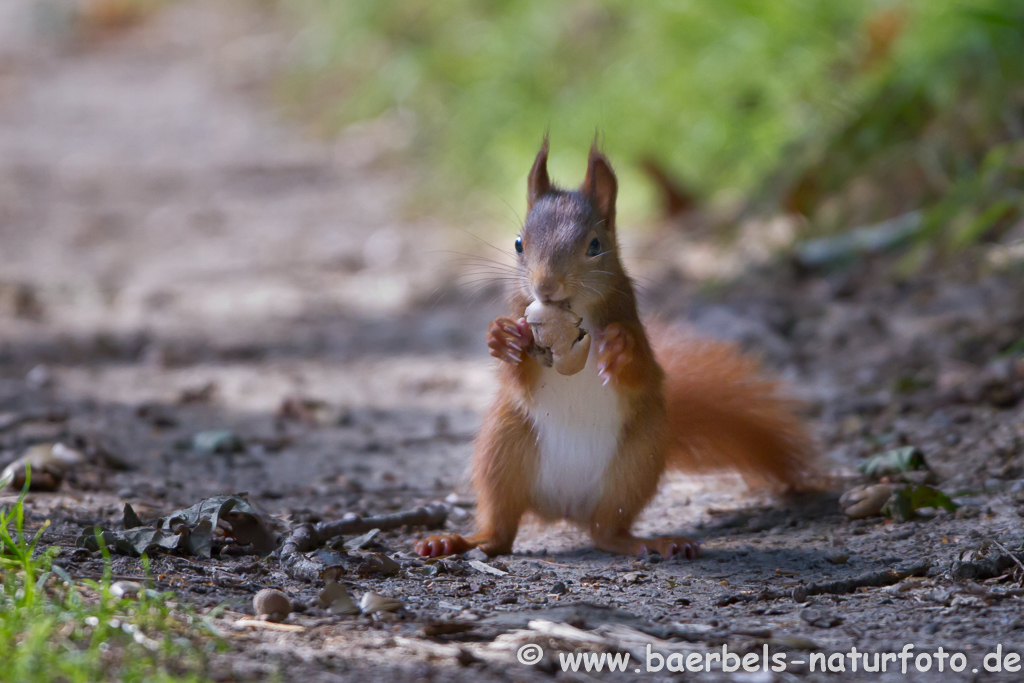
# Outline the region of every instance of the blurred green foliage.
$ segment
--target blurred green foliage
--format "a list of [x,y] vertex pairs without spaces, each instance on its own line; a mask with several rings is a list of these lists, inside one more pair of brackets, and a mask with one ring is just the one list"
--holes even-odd
[[425,0],[279,0],[305,25],[300,62],[288,81],[289,100],[311,106],[327,130],[391,112],[412,112],[416,122],[415,150],[430,163],[429,189],[437,196],[460,199],[470,188],[482,188],[522,207],[523,181],[545,129],[552,131],[552,174],[568,183],[581,179],[586,151],[597,130],[620,175],[625,211],[651,209],[653,184],[641,182],[640,161],[649,158],[704,200],[738,196],[759,206],[801,211],[824,230],[883,218],[914,208],[939,204],[975,181],[992,147],[1024,135],[1024,5],[1018,0],[859,0],[851,3],[814,0],[654,0],[638,3],[621,0],[519,1]]

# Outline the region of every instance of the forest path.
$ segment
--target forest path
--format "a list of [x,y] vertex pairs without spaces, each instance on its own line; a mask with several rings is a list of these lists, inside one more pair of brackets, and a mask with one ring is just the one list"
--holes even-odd
[[[456,286],[460,270],[449,252],[471,249],[462,233],[407,208],[413,174],[389,161],[408,133],[395,121],[381,121],[332,142],[318,141],[274,115],[265,85],[288,47],[274,19],[249,4],[230,0],[174,2],[136,26],[83,40],[60,19],[65,2],[0,2],[0,413],[55,408],[68,419],[34,420],[0,433],[0,465],[35,442],[60,440],[109,450],[136,467],[131,472],[87,467],[55,494],[32,494],[28,503],[32,521],[54,520],[44,541],[65,547],[61,561],[95,573],[101,560],[73,552],[74,539],[85,524],[120,525],[122,503],[131,502],[145,520],[216,494],[247,490],[254,502],[293,521],[392,511],[455,495],[451,528],[466,531],[473,507],[463,480],[473,435],[494,389],[482,334],[501,306]],[[153,574],[176,577],[173,587],[202,610],[226,602],[236,619],[261,586],[283,587],[307,607],[302,634],[261,633],[241,639],[216,665],[221,675],[245,679],[281,669],[287,680],[332,681],[346,678],[480,680],[547,679],[492,644],[493,636],[538,618],[594,625],[621,619],[699,649],[764,641],[795,654],[810,641],[831,652],[851,646],[898,650],[913,632],[917,647],[965,649],[975,662],[1011,628],[1020,628],[1018,599],[965,589],[943,573],[958,554],[986,540],[1018,543],[1024,419],[1019,402],[995,400],[1018,391],[998,355],[1023,329],[1021,282],[997,276],[975,284],[928,276],[907,285],[876,277],[870,268],[827,277],[754,279],[720,296],[699,297],[671,271],[637,260],[649,310],[758,349],[814,407],[816,429],[837,469],[887,447],[909,444],[921,447],[947,492],[963,491],[964,513],[935,515],[904,524],[846,520],[831,499],[797,504],[744,496],[730,483],[672,479],[640,524],[645,533],[688,532],[707,540],[705,558],[687,563],[613,557],[587,549],[586,536],[568,526],[526,526],[500,577],[455,560],[430,577],[408,553],[414,533],[393,530],[376,539],[404,567],[395,577],[349,577],[353,592],[375,591],[403,599],[411,616],[392,625],[365,619],[323,621],[314,586],[244,556],[195,562],[159,555]],[[840,616],[816,620],[789,598],[756,602],[736,596],[861,575],[911,561],[930,563],[931,575],[896,588],[811,598],[813,608]],[[232,429],[245,444],[240,453],[208,454],[181,444],[208,429]],[[456,620],[477,625],[447,642],[421,635],[424,623]],[[640,256],[681,251],[673,237],[652,236],[634,246]],[[241,573],[243,582],[209,583],[210,572]],[[138,573],[138,560],[117,557],[115,572]],[[635,618],[597,608],[564,609],[581,601],[635,614]],[[483,662],[466,667],[460,650],[473,651]],[[295,421],[295,399],[311,400]]]

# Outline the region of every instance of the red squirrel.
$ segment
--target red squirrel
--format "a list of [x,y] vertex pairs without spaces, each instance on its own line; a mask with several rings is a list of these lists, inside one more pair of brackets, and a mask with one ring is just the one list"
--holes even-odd
[[[790,402],[778,395],[775,383],[762,377],[758,363],[727,343],[691,340],[663,331],[649,337],[639,316],[634,288],[620,261],[616,232],[617,179],[607,158],[592,146],[585,178],[578,190],[569,191],[553,186],[547,171],[548,143],[546,138],[528,177],[528,215],[515,244],[519,278],[510,298],[510,313],[491,322],[486,343],[499,364],[500,390],[485,418],[473,455],[473,481],[478,497],[475,535],[446,534],[419,540],[414,547],[421,556],[456,554],[478,547],[491,556],[510,553],[523,515],[529,511],[548,521],[568,519],[588,530],[597,549],[613,553],[698,556],[699,543],[684,536],[645,538],[632,535],[633,522],[655,494],[663,474],[670,468],[693,472],[724,468],[736,471],[749,481],[795,490],[809,488],[817,473],[815,445]],[[545,365],[524,313],[534,300],[571,309],[581,319],[580,328],[594,337],[583,370],[568,377]]]

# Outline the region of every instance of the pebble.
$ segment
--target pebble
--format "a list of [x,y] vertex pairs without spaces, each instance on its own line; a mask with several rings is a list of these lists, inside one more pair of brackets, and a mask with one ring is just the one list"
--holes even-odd
[[110,587],[110,592],[114,597],[119,598],[131,597],[138,594],[142,587],[141,584],[130,581],[116,581]]
[[67,447],[60,443],[46,443],[31,446],[16,460],[8,465],[0,474],[0,486],[7,485],[15,489],[21,489],[28,479],[27,470],[31,468],[30,489],[34,491],[54,491],[58,489],[68,471],[86,460],[81,452]]
[[401,601],[371,592],[367,592],[361,597],[360,607],[364,615],[368,615],[376,613],[392,613],[402,609],[403,605]]
[[488,556],[485,552],[478,548],[474,548],[463,555],[464,559],[471,560],[483,561],[485,562],[489,560]]
[[836,565],[843,565],[847,563],[850,557],[850,554],[845,552],[838,552],[826,555],[825,559],[830,563]]
[[277,622],[285,620],[291,611],[291,605],[290,601],[286,595],[280,591],[268,588],[260,591],[254,596],[253,601],[254,610],[257,616],[261,617],[268,621]]
[[333,614],[350,615],[358,614],[360,610],[352,601],[345,586],[334,581],[328,581],[318,597],[320,602],[328,608],[329,612]]
[[892,487],[886,484],[878,484],[866,486],[861,486],[848,490],[840,499],[840,505],[845,515],[851,519],[862,519],[879,515],[892,494]]

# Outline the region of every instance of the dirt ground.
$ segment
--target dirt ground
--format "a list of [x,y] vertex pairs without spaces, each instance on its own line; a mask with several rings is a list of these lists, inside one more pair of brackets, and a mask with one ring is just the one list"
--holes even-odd
[[[102,459],[72,472],[59,492],[30,495],[31,522],[53,521],[44,541],[64,549],[58,563],[77,576],[99,575],[100,556],[75,548],[75,538],[90,524],[119,528],[125,501],[148,520],[214,495],[248,491],[252,503],[290,523],[392,512],[446,500],[451,530],[469,530],[473,501],[464,473],[482,411],[494,390],[482,332],[501,308],[495,287],[479,287],[454,251],[488,255],[489,247],[405,205],[414,174],[392,161],[406,131],[395,121],[365,126],[328,144],[275,116],[266,84],[288,47],[275,20],[249,6],[218,1],[174,3],[138,25],[116,31],[76,30],[65,3],[4,2],[0,17],[0,418],[25,418],[0,429],[0,466],[34,443],[58,441],[125,461],[125,471]],[[616,557],[590,550],[585,536],[569,526],[525,526],[512,556],[493,561],[497,576],[456,558],[428,566],[409,552],[420,530],[383,531],[367,550],[387,553],[400,567],[390,576],[351,572],[343,578],[355,598],[370,590],[403,601],[406,610],[394,619],[332,616],[315,602],[322,584],[297,578],[275,559],[225,553],[208,560],[160,554],[151,563],[158,586],[177,591],[202,612],[227,604],[215,621],[232,647],[211,664],[217,680],[569,680],[636,676],[555,673],[557,651],[708,652],[725,644],[737,652],[786,651],[790,660],[807,660],[811,652],[946,650],[966,653],[965,672],[820,674],[793,663],[786,672],[689,674],[690,680],[1019,680],[1019,674],[972,673],[996,646],[1024,652],[1021,573],[1014,565],[973,581],[953,564],[966,553],[1021,546],[1024,505],[1024,387],[1007,349],[1024,336],[1024,282],[1019,269],[978,275],[949,269],[894,282],[885,263],[862,263],[829,275],[797,274],[788,266],[752,269],[728,286],[700,284],[664,255],[689,248],[669,229],[630,238],[628,263],[641,281],[646,311],[756,350],[804,402],[836,480],[836,495],[782,502],[746,492],[736,481],[672,478],[644,517],[641,532],[693,534],[706,542],[699,560]],[[865,457],[899,446],[916,446],[934,471],[935,484],[961,505],[956,512],[929,512],[911,521],[849,520],[840,511],[837,493],[858,483],[854,467]],[[302,606],[283,631],[234,626],[262,587],[280,587]],[[243,443],[236,453],[207,453],[186,445],[194,433],[231,429]],[[823,584],[889,570],[912,573],[892,585],[817,592]],[[516,648],[531,641],[549,652],[537,667],[516,662]],[[288,398],[320,402],[301,420],[281,415]],[[115,574],[142,577],[139,559],[116,557]],[[515,227],[490,232],[510,242]],[[644,672],[650,681],[679,675]]]

